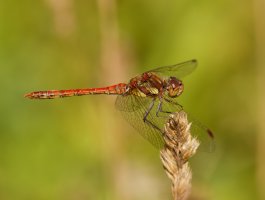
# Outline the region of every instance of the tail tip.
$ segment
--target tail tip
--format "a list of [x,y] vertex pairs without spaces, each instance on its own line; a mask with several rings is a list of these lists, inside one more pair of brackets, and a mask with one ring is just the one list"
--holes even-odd
[[32,99],[33,98],[32,93],[28,93],[24,95],[24,98]]

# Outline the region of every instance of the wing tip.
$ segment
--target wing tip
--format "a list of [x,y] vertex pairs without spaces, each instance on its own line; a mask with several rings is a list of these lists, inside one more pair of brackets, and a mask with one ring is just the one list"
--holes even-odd
[[199,62],[195,59],[191,59],[193,60],[189,61],[197,65],[198,63]]
[[207,129],[207,132],[210,138],[214,139],[214,135],[212,131],[209,129]]

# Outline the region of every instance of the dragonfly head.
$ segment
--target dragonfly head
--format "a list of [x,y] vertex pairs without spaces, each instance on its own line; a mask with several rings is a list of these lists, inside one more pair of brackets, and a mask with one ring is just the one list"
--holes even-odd
[[166,88],[168,92],[169,97],[173,97],[171,98],[177,97],[182,94],[183,90],[184,90],[184,86],[181,80],[180,80],[175,77],[170,77],[167,81],[167,86]]

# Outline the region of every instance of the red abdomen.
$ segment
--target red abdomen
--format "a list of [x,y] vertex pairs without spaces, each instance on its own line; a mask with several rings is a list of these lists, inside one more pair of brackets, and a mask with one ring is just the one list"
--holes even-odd
[[119,95],[125,93],[127,84],[121,83],[110,86],[101,88],[96,88],[78,89],[60,90],[56,90],[38,91],[29,93],[24,96],[31,99],[50,99],[66,97],[77,96],[87,95],[102,94],[115,95]]

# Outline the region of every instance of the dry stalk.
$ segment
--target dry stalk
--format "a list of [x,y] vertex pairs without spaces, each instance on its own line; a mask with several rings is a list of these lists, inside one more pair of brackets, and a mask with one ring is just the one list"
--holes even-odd
[[187,199],[190,193],[191,189],[191,183],[192,173],[188,163],[188,159],[192,157],[195,153],[200,144],[196,138],[192,137],[190,131],[191,123],[188,122],[186,113],[183,111],[179,111],[181,112],[174,113],[170,115],[168,120],[165,125],[164,132],[164,136],[165,144],[164,148],[160,152],[160,157],[167,175],[172,181],[172,194],[174,200],[183,200]]

